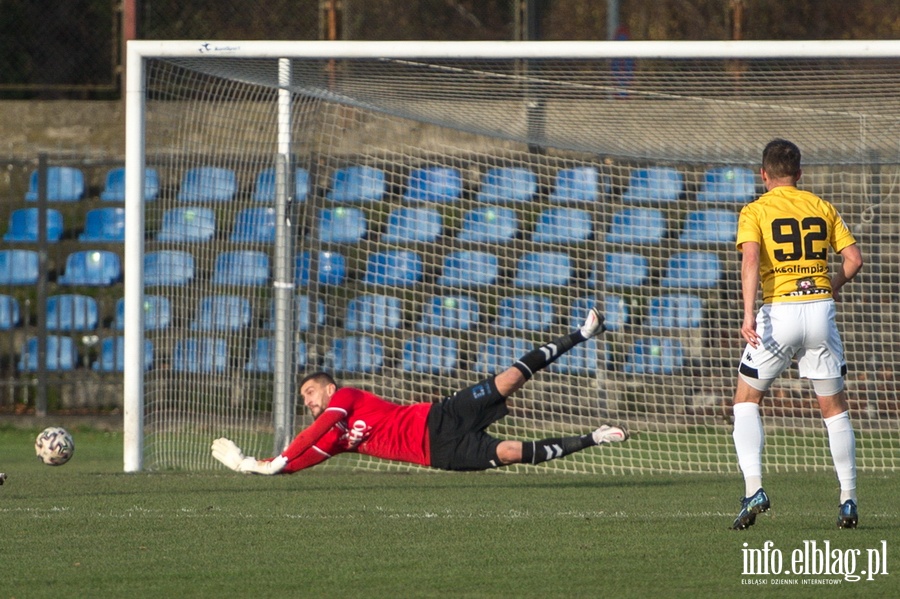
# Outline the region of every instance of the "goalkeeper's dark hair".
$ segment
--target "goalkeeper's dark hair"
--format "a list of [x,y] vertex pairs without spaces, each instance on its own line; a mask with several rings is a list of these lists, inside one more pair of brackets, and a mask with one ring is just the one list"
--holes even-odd
[[787,177],[799,178],[800,173],[801,153],[797,145],[789,141],[782,139],[774,139],[767,144],[764,149],[762,159],[762,167],[768,175],[773,178],[779,179]]
[[338,386],[335,380],[329,373],[322,371],[317,371],[305,376],[301,381],[298,388],[302,388],[306,382],[313,380],[321,384],[330,384]]

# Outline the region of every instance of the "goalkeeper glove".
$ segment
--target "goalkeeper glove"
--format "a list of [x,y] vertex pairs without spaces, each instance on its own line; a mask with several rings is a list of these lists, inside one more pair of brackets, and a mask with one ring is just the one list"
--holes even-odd
[[252,473],[266,475],[273,475],[279,473],[287,463],[287,458],[279,456],[270,461],[258,460],[253,457],[245,457],[237,445],[227,438],[219,438],[214,441],[211,448],[213,457],[227,467],[237,472],[248,474]]

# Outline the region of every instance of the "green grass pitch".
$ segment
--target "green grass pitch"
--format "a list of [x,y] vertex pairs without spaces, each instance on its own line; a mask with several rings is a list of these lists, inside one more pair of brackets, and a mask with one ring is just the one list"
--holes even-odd
[[[765,479],[774,507],[746,532],[729,531],[743,486],[738,477],[717,475],[615,475],[377,473],[330,469],[280,477],[243,476],[223,470],[199,473],[121,473],[122,434],[75,430],[76,455],[68,465],[45,467],[32,454],[33,431],[0,429],[0,470],[10,476],[0,491],[0,598],[65,597],[535,597],[900,597],[900,520],[896,474],[861,474],[861,524],[858,530],[836,530],[837,486],[831,473],[773,474]],[[813,541],[845,558],[859,550],[855,571],[865,570],[870,550],[887,561],[872,580],[846,581],[843,576],[745,575],[746,549],[762,549],[767,541],[784,557],[783,570],[790,567],[792,552]]]

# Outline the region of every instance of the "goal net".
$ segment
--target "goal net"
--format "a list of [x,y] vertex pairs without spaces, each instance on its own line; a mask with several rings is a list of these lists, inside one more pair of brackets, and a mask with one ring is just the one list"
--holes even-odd
[[[515,357],[580,325],[590,305],[601,305],[609,331],[566,355],[509,400],[512,414],[489,430],[502,438],[532,439],[588,432],[605,422],[622,423],[636,434],[626,446],[580,453],[541,466],[549,472],[736,472],[729,410],[742,343],[739,255],[734,246],[737,214],[762,191],[757,171],[763,146],[777,136],[795,141],[803,152],[803,186],[834,203],[859,241],[866,259],[865,272],[844,290],[838,316],[849,368],[847,382],[863,471],[898,467],[897,342],[900,308],[891,298],[898,287],[900,148],[900,46],[897,42],[829,43],[403,43],[131,42],[129,46],[126,285],[126,469],[211,468],[210,442],[228,435],[250,455],[269,456],[311,421],[295,388],[303,374],[318,370],[401,403],[437,400],[509,366]],[[767,471],[832,468],[811,386],[792,369],[773,388],[763,410]],[[324,468],[404,469],[408,467],[349,454],[330,460]],[[158,197],[144,197],[141,175],[152,168],[161,181]]]

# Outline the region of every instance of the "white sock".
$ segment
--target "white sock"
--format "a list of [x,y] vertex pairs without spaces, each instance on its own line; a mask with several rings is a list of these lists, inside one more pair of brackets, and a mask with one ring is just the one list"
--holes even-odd
[[733,439],[740,467],[744,477],[745,485],[745,497],[750,497],[762,486],[761,465],[761,460],[764,443],[764,433],[759,412],[759,405],[752,402],[743,402],[733,405],[734,423]]
[[829,444],[837,477],[841,487],[840,504],[850,499],[857,503],[856,488],[856,481],[857,477],[855,451],[855,437],[853,428],[849,417],[849,413],[845,411],[835,416],[824,419],[828,434]]

